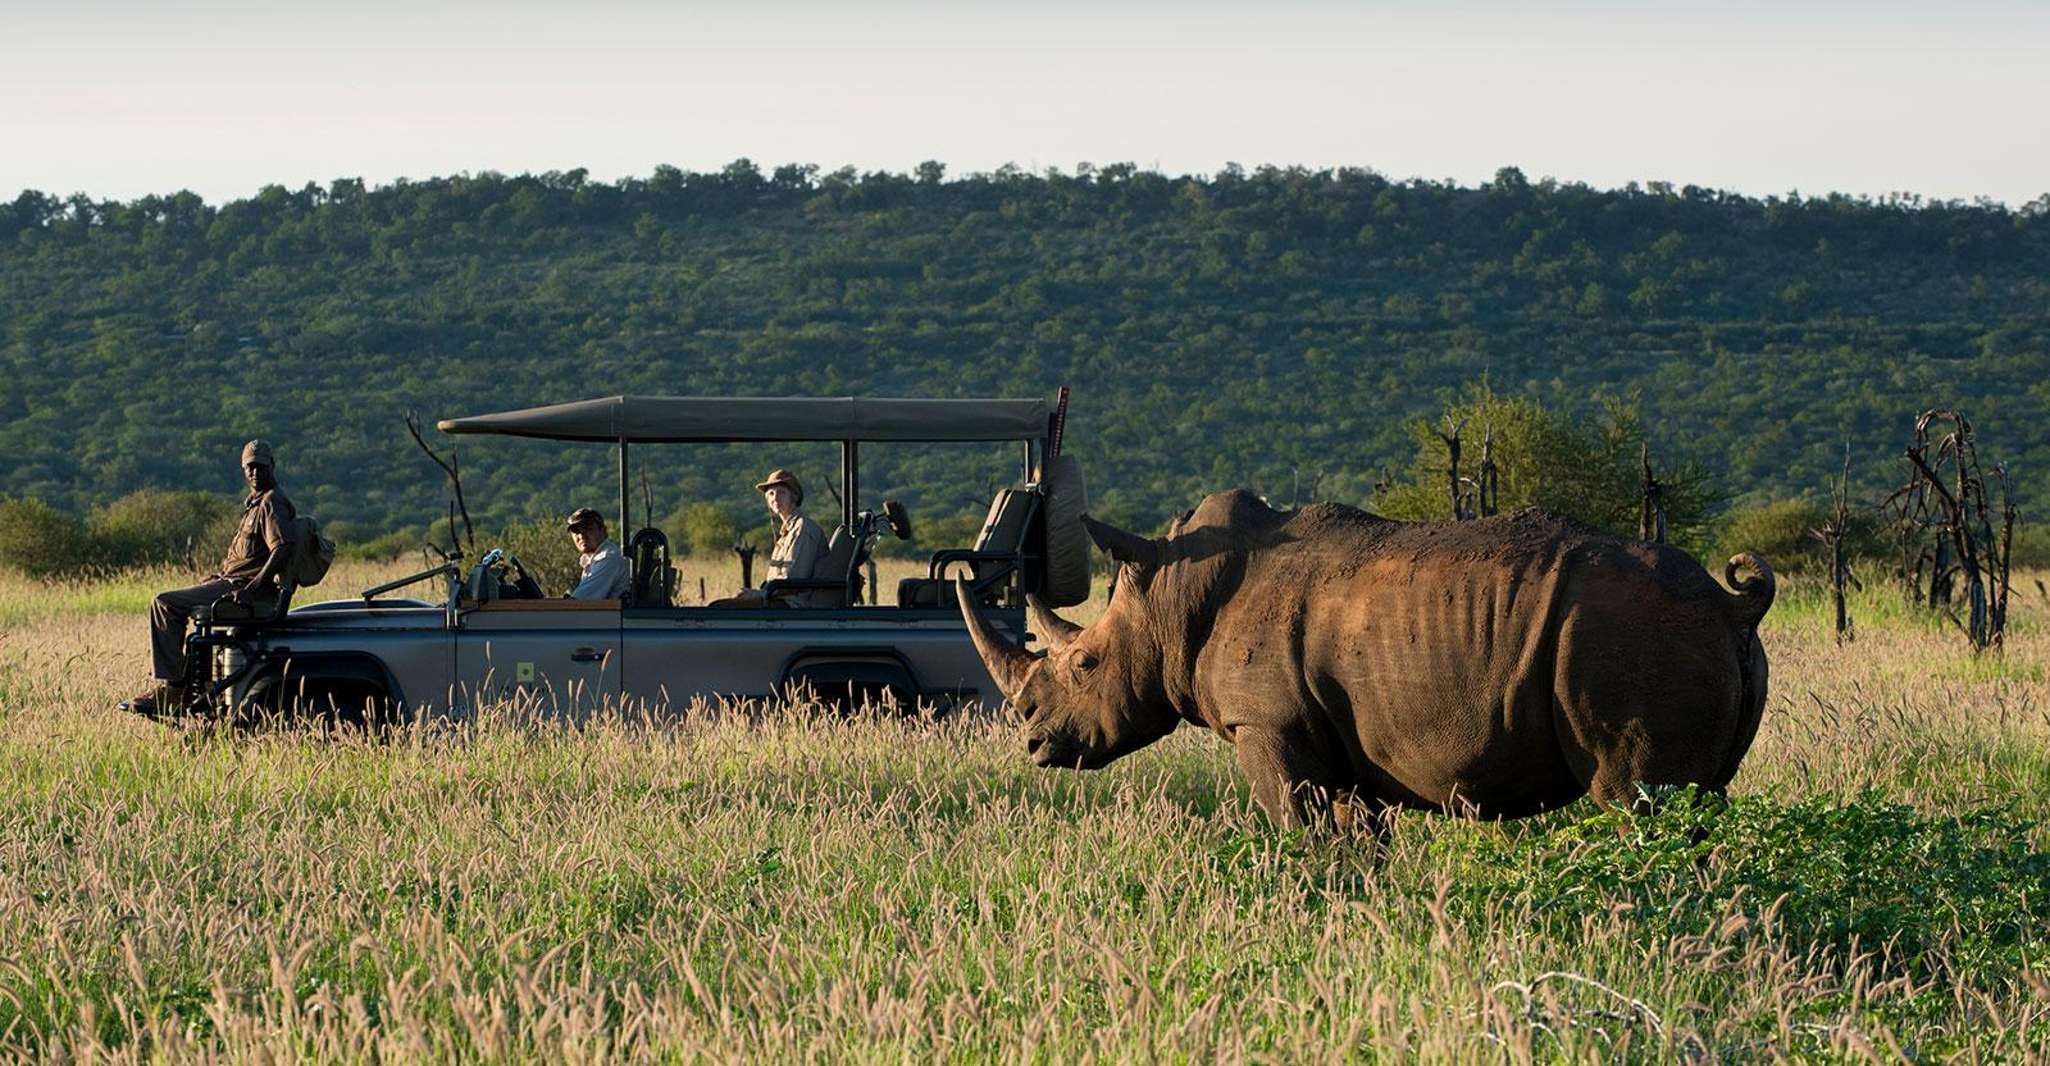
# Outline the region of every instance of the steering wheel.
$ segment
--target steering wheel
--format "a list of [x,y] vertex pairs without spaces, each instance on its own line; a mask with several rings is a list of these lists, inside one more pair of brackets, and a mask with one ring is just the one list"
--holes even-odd
[[514,583],[519,599],[541,599],[545,596],[539,584],[529,573],[517,557],[507,553],[505,560],[514,573]]

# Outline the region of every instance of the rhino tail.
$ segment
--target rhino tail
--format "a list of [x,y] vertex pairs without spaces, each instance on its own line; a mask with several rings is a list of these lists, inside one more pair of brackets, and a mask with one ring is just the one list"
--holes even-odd
[[[1754,628],[1774,603],[1776,592],[1776,579],[1765,559],[1756,553],[1743,552],[1729,559],[1725,571],[1725,581],[1735,593],[1732,604],[1741,625]],[[1748,576],[1739,577],[1740,571],[1748,571]]]

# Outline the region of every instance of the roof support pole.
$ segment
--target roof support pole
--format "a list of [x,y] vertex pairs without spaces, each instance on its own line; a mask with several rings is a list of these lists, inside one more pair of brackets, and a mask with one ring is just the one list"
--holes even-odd
[[618,464],[619,486],[618,536],[622,545],[631,537],[633,530],[629,517],[628,509],[630,497],[629,492],[629,466],[628,443],[622,436],[619,442],[619,459]]
[[842,525],[852,534],[859,505],[858,500],[858,442],[851,440],[842,441],[843,450],[842,463],[842,490],[841,494],[843,510]]

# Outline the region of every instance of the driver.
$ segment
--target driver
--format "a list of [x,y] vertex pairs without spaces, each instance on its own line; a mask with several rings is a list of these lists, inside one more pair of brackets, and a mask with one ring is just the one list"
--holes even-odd
[[581,575],[578,584],[568,594],[569,598],[592,600],[623,600],[629,593],[632,583],[630,567],[618,544],[608,539],[606,524],[601,514],[593,508],[581,507],[568,517],[568,531],[580,554]]

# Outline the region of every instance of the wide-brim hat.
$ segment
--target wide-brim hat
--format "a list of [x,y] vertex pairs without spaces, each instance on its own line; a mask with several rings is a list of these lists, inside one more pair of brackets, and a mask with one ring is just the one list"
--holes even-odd
[[568,517],[566,525],[568,529],[574,530],[588,524],[597,523],[601,525],[604,521],[602,514],[592,507],[581,507],[572,512]]
[[755,489],[759,492],[765,492],[772,487],[782,485],[790,488],[794,495],[801,501],[804,493],[801,483],[795,475],[784,469],[774,469],[762,482],[756,484]]
[[253,464],[269,467],[275,467],[273,448],[267,441],[259,439],[247,441],[242,450],[241,463],[244,467]]

